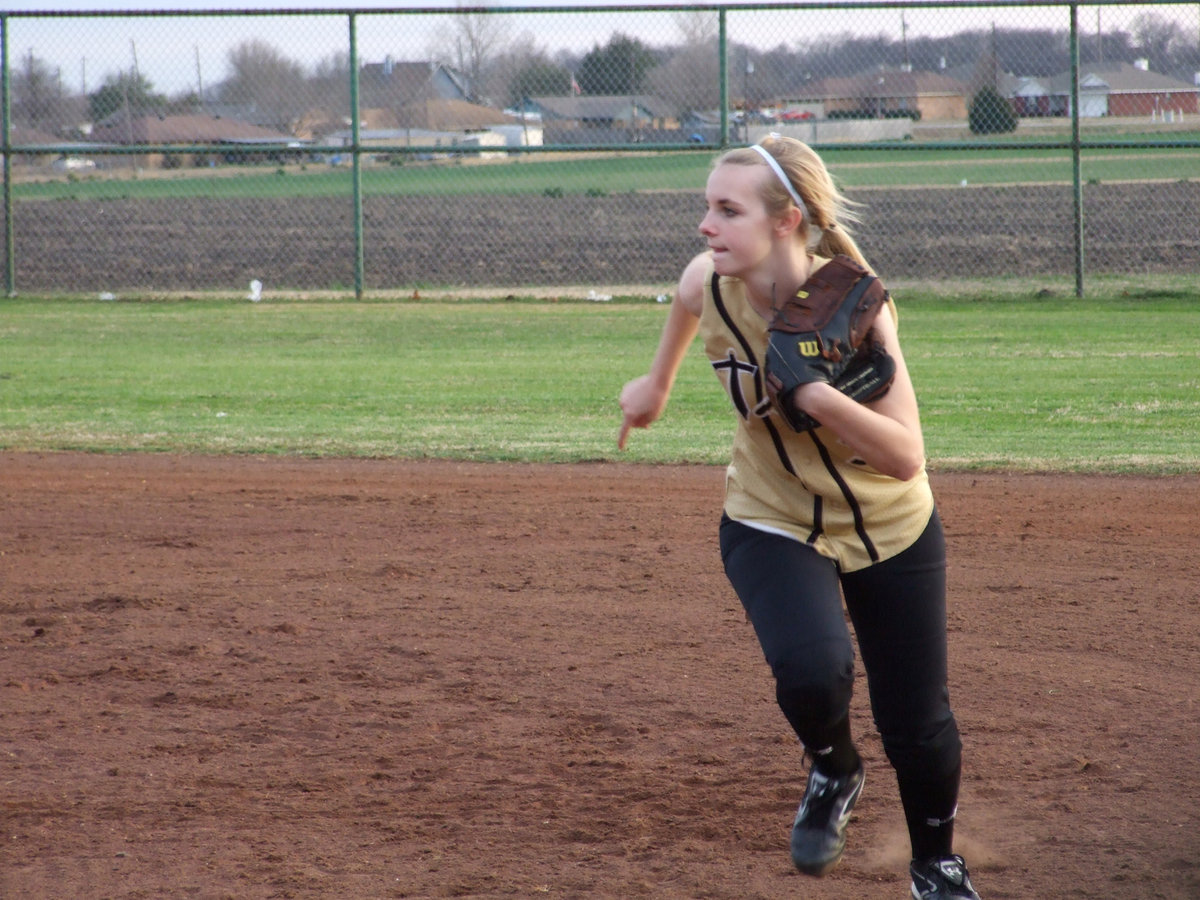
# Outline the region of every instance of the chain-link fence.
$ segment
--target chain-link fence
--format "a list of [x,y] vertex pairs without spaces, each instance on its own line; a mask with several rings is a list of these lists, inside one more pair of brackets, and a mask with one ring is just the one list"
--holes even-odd
[[1085,273],[1190,273],[1200,268],[1200,10],[1196,3],[918,3],[506,8],[153,13],[2,12],[5,283],[8,291],[119,293],[260,290],[408,293],[433,288],[587,287],[604,292],[631,285],[669,286],[700,243],[703,183],[715,152],[775,131],[817,146],[850,198],[863,204],[859,244],[887,278],[953,279],[1031,274],[1072,277],[1081,292]]

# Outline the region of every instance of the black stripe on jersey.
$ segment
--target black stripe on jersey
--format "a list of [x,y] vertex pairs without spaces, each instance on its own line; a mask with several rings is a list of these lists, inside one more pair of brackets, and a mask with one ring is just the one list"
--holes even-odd
[[813,528],[807,539],[807,543],[814,544],[820,536],[823,530],[823,497],[818,494],[814,495],[813,520]]
[[[757,405],[761,405],[765,397],[762,370],[749,344],[730,316],[719,289],[719,276],[715,271],[711,277],[710,285],[715,307],[728,328],[738,341],[746,358],[755,368],[755,385]],[[785,450],[782,439],[774,423],[765,416],[762,420],[768,431],[781,463],[787,472],[795,477],[799,477]],[[731,371],[730,376],[736,378],[736,372]]]
[[774,424],[770,419],[763,418],[763,421],[772,440],[780,460],[786,471],[790,474],[798,478],[799,476],[790,460],[783,443],[782,438]]
[[852,512],[856,531],[866,550],[872,563],[879,562],[879,555],[867,532],[861,508],[857,499],[837,468],[828,450],[817,436],[815,431],[808,432],[817,448],[828,472],[835,481]]

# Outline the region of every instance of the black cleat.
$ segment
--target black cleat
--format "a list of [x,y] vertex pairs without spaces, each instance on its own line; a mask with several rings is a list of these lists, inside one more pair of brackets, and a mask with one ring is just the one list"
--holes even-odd
[[965,862],[961,856],[954,855],[948,857],[914,861],[910,864],[910,872],[912,879],[911,893],[914,900],[981,900],[971,883]]
[[846,844],[846,832],[852,810],[861,792],[866,777],[861,764],[853,774],[840,777],[827,776],[814,769],[810,770],[806,792],[794,822],[791,837],[791,855],[797,869],[806,874],[819,877],[828,873],[840,860]]

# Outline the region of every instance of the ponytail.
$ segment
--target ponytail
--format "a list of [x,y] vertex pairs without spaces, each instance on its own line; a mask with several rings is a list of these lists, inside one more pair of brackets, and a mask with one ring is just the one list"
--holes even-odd
[[854,259],[865,267],[871,269],[853,237],[842,225],[835,221],[831,225],[820,231],[814,247],[810,239],[810,247],[815,254],[827,258],[831,258],[839,254],[843,254]]

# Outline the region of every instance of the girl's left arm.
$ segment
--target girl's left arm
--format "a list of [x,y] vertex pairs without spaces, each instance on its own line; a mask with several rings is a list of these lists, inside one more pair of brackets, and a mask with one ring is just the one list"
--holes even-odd
[[893,306],[888,303],[876,318],[874,329],[896,364],[896,374],[890,389],[884,396],[866,404],[859,404],[830,385],[822,383],[804,384],[794,392],[795,403],[801,409],[832,430],[868,464],[881,473],[905,481],[919,474],[925,463],[925,449],[916,395],[899,343]]

